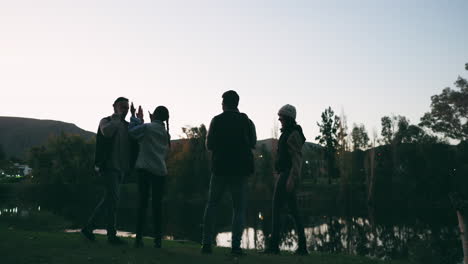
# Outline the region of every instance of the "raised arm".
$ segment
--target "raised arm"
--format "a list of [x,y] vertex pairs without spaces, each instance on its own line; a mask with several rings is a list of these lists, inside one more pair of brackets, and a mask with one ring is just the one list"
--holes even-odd
[[113,114],[109,120],[105,118],[100,121],[100,123],[99,128],[104,137],[108,137],[109,138],[113,136],[118,129],[121,121],[121,118],[119,114]]
[[137,140],[141,139],[144,135],[146,127],[146,126],[141,119],[132,116],[130,119],[129,129],[129,133],[130,137]]

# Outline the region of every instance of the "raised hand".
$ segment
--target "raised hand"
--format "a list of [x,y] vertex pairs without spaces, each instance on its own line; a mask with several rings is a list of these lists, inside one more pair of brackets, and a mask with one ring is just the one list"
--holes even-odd
[[143,110],[141,106],[141,104],[138,109],[138,111],[136,115],[138,116],[136,117],[143,121],[143,116],[144,118],[143,114]]
[[130,109],[131,115],[133,117],[135,117],[135,114],[136,110],[132,101]]

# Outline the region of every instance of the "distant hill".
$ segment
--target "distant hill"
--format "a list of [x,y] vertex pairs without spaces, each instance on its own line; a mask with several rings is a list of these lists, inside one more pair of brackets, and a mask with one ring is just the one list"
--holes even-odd
[[[276,151],[277,147],[278,139],[271,138],[267,138],[269,139],[258,140],[256,146],[256,151],[260,151],[261,148],[266,147],[264,148],[270,152],[275,151]],[[323,148],[323,147],[315,143],[307,142],[306,141],[303,147],[303,151],[310,150],[318,150]],[[188,140],[186,139],[174,139],[176,140],[171,140],[173,146],[177,145],[182,144]]]
[[[256,149],[259,150],[260,150],[263,145],[264,145],[267,150],[270,151],[276,151],[277,147],[278,140],[277,139],[269,138],[270,139],[258,140],[257,142]],[[305,150],[309,150],[320,149],[323,147],[319,145],[318,144],[309,142],[305,142],[304,146],[303,147],[303,151]]]
[[51,135],[58,135],[62,132],[69,134],[73,134],[82,136],[88,139],[94,136],[95,133],[83,130],[74,124],[51,120],[43,120],[27,118],[11,117],[0,117],[0,142],[7,157],[26,158],[27,151],[32,147],[44,144]]
[[[31,147],[38,146],[46,143],[49,137],[53,135],[58,135],[62,132],[69,134],[73,134],[82,136],[88,139],[96,135],[95,133],[84,130],[75,125],[75,124],[51,120],[44,120],[28,118],[12,117],[4,117],[0,116],[0,143],[7,157],[26,158],[27,152]],[[269,138],[270,139],[258,140],[256,149],[259,151],[263,144],[268,151],[276,151],[277,147],[277,139]],[[317,144],[306,142],[303,149],[319,149],[322,147]],[[171,140],[176,145],[184,142],[184,139]]]

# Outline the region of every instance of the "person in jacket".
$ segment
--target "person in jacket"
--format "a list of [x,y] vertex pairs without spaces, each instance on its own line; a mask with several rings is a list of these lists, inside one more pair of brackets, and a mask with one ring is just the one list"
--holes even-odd
[[129,109],[128,99],[123,97],[118,97],[113,104],[114,112],[111,116],[101,119],[97,133],[96,142],[95,169],[98,175],[103,179],[105,190],[103,196],[90,217],[86,225],[82,228],[81,232],[88,240],[95,241],[95,237],[93,231],[96,225],[96,220],[100,214],[104,214],[107,225],[107,236],[109,244],[118,245],[125,243],[116,236],[116,215],[120,194],[120,186],[124,179],[125,175],[129,174],[132,168],[136,150],[134,142],[129,138],[128,129],[129,124],[125,119]]
[[299,255],[306,255],[308,254],[304,229],[302,221],[297,204],[296,196],[300,181],[302,161],[302,148],[306,140],[301,127],[296,122],[296,110],[294,106],[288,104],[281,107],[278,114],[281,125],[281,135],[278,142],[277,159],[275,164],[276,170],[279,175],[276,181],[274,192],[272,208],[272,232],[269,246],[266,250],[266,253],[279,254],[280,230],[281,230],[280,215],[284,207],[287,206],[291,215],[294,219],[299,240],[298,248],[295,253]]
[[151,188],[152,198],[153,221],[154,231],[154,248],[161,248],[162,234],[162,200],[166,182],[166,178],[168,173],[165,160],[170,146],[169,123],[169,112],[167,108],[163,106],[158,106],[150,116],[150,123],[144,123],[143,118],[143,113],[140,106],[137,116],[135,116],[135,109],[132,104],[131,112],[132,114],[129,130],[130,137],[136,139],[139,145],[139,150],[135,166],[138,179],[138,194],[139,192],[138,207],[135,247],[139,248],[144,246],[142,238],[145,225],[149,194]]
[[205,210],[203,222],[202,247],[201,252],[209,255],[212,251],[212,241],[214,234],[214,219],[217,207],[225,191],[229,190],[232,197],[233,216],[232,221],[232,247],[231,252],[234,254],[243,254],[240,246],[244,225],[246,205],[247,185],[247,178],[254,170],[254,163],[252,151],[255,147],[256,143],[256,136],[255,127],[253,123],[246,114],[239,112],[238,108],[239,100],[238,94],[231,90],[226,92],[222,96],[222,106],[223,112],[213,118],[210,124],[207,136],[206,143],[207,149],[212,152],[212,173],[210,183],[208,199]]

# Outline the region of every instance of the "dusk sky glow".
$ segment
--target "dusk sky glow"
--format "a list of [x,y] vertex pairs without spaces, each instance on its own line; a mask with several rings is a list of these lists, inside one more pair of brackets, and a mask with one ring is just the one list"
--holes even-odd
[[240,94],[240,109],[255,122],[259,139],[270,138],[277,111],[284,103],[297,106],[299,121],[309,142],[318,134],[317,122],[323,110],[330,105],[338,114],[344,111],[350,128],[355,123],[364,123],[371,137],[373,128],[380,134],[380,117],[395,114],[405,115],[415,124],[430,107],[430,96],[453,84],[458,76],[467,76],[463,67],[468,61],[468,18],[468,1],[459,0],[447,1],[242,1],[50,1],[4,1],[0,3],[0,86],[2,97],[0,116],[15,116],[57,120],[73,123],[86,130],[95,131],[101,117],[111,114],[113,100],[122,95],[151,112],[158,105],[168,106],[171,117],[171,133],[175,139],[182,134],[181,126],[208,124],[213,116],[221,112],[221,94],[227,90],[234,89]]

